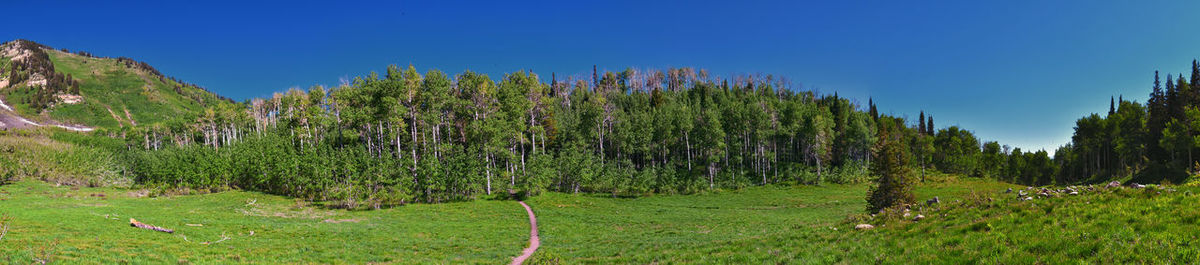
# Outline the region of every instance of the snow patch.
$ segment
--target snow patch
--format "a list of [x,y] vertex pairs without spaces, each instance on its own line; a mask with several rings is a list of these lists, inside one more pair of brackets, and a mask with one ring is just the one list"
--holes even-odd
[[[51,126],[62,128],[68,130],[82,132],[87,132],[94,131],[94,128],[79,126],[62,125],[56,124],[51,124]],[[23,117],[12,115],[16,118],[22,122],[35,126],[41,127],[42,125],[38,123],[29,120]],[[14,110],[0,99],[0,108],[3,108],[11,112]]]
[[1,98],[0,101],[0,108],[2,108],[8,111],[14,111],[11,107],[4,103],[4,102]]

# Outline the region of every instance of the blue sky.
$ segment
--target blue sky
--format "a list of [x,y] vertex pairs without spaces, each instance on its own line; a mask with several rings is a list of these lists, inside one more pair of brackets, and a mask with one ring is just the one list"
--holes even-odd
[[435,68],[454,73],[469,69],[498,78],[504,73],[528,68],[542,74],[588,74],[593,63],[602,69],[692,67],[705,68],[716,74],[767,73],[787,76],[802,88],[854,98],[862,102],[873,96],[883,112],[914,117],[921,109],[934,116],[938,126],[961,125],[983,138],[1026,149],[1052,149],[1069,141],[1075,119],[1092,112],[1106,113],[1110,95],[1145,102],[1154,70],[1170,73],[1189,72],[1191,60],[1200,56],[1200,2],[1194,1],[927,1],[824,1],[450,1],[339,2],[265,2],[243,1],[194,3],[175,1],[109,3],[65,1],[18,1],[5,4],[0,39],[26,38],[59,48],[88,51],[100,56],[124,56],[146,61],[168,75],[204,86],[215,92],[237,99],[263,96],[295,86],[332,85],[342,79],[382,70],[389,64],[415,64],[420,70]]

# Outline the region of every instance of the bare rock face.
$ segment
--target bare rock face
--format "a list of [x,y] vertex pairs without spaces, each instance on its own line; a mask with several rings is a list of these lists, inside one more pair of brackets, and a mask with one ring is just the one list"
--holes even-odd
[[83,97],[79,95],[61,94],[56,94],[58,95],[54,95],[60,100],[58,101],[64,104],[75,104],[82,103],[83,101]]
[[859,224],[855,226],[856,231],[857,230],[869,230],[874,228],[874,226],[869,224]]

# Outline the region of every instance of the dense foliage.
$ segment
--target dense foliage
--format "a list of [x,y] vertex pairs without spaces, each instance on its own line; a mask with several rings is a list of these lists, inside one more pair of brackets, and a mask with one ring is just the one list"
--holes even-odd
[[823,96],[790,88],[785,80],[772,76],[740,76],[728,81],[690,68],[648,71],[595,72],[590,81],[572,78],[562,82],[554,74],[546,84],[534,73],[518,72],[505,75],[499,82],[470,71],[452,77],[435,69],[422,75],[413,67],[390,67],[383,76],[372,74],[331,89],[318,86],[305,90],[295,89],[264,99],[255,99],[238,106],[211,106],[199,116],[128,128],[122,132],[131,151],[131,172],[139,183],[196,188],[235,187],[342,203],[349,206],[466,200],[494,194],[534,195],[544,191],[607,193],[617,197],[654,193],[685,193],[777,183],[851,183],[867,181],[880,118],[885,118],[896,125],[894,135],[901,152],[917,154],[898,162],[906,166],[984,176],[1002,176],[1010,166],[1007,152],[985,161],[978,138],[956,126],[934,131],[932,116],[911,126],[902,118],[878,114],[872,99],[866,108],[835,94]]
[[1164,181],[1180,183],[1188,176],[1197,173],[1197,148],[1200,144],[1197,132],[1200,128],[1200,112],[1197,108],[1200,104],[1200,63],[1193,60],[1190,81],[1182,74],[1174,76],[1168,73],[1165,81],[1155,72],[1152,90],[1145,105],[1119,98],[1111,101],[1107,115],[1092,114],[1077,120],[1071,143],[1058,149],[1055,153],[1054,162],[1062,166],[1055,181],[1059,183],[1097,182],[1113,179],[1131,180],[1142,183],[1150,183]]

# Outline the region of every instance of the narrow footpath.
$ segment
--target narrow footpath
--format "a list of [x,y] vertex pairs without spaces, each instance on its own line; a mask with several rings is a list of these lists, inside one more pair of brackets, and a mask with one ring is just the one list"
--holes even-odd
[[537,220],[531,208],[524,202],[520,201],[519,203],[524,207],[528,214],[531,227],[529,246],[522,251],[522,255],[514,258],[510,265],[520,265],[534,253],[540,247],[540,240],[538,234]]

